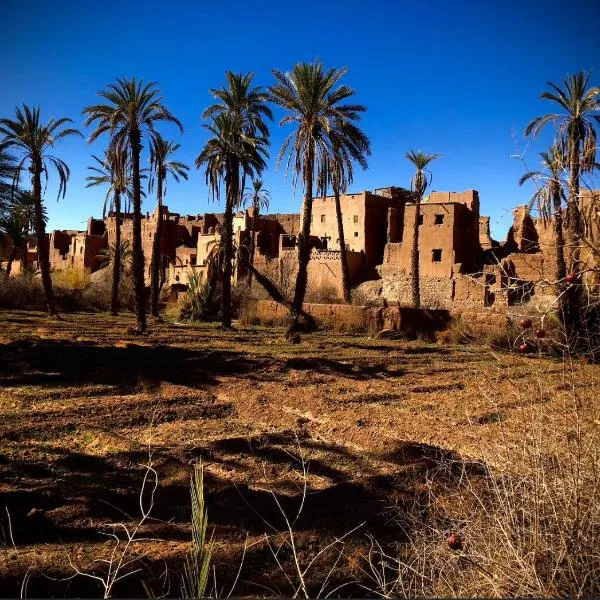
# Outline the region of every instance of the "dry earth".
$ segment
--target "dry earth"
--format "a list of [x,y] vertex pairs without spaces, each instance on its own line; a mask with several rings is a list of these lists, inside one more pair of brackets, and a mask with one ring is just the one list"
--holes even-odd
[[[452,346],[379,340],[324,333],[303,336],[300,345],[289,345],[279,331],[247,327],[224,333],[212,325],[151,324],[150,334],[142,338],[126,334],[132,318],[78,313],[53,322],[35,312],[0,312],[0,521],[5,547],[0,536],[0,594],[16,596],[28,572],[28,595],[98,595],[97,583],[73,575],[69,562],[100,572],[93,560],[106,556],[111,546],[101,534],[103,524],[119,521],[132,524],[139,513],[138,497],[150,446],[159,481],[153,518],[143,534],[154,539],[134,545],[143,572],[121,582],[116,594],[143,596],[142,578],[158,593],[179,594],[178,575],[190,536],[189,476],[192,462],[202,458],[210,525],[214,527],[216,584],[226,595],[235,577],[245,544],[248,548],[234,594],[291,595],[298,580],[293,575],[291,552],[273,532],[286,529],[275,500],[291,515],[298,509],[302,495],[301,455],[308,459],[307,496],[296,529],[300,564],[307,565],[321,547],[355,527],[362,526],[316,561],[306,575],[311,595],[317,594],[341,549],[341,557],[327,584],[328,591],[345,582],[356,581],[339,594],[368,594],[359,584],[369,585],[360,562],[371,534],[387,546],[403,541],[401,532],[388,521],[390,507],[413,501],[426,474],[444,459],[507,467],[529,413],[548,420],[561,437],[572,425],[564,397],[574,384],[595,392],[597,367],[501,353],[474,346]],[[267,533],[278,559],[292,581],[288,583],[263,534]],[[15,547],[7,539],[10,524]]]

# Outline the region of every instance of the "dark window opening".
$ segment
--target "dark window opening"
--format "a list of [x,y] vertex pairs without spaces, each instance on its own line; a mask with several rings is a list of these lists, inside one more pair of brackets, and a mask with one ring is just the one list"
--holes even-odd
[[442,256],[442,249],[436,249],[432,250],[432,262],[441,262]]
[[444,220],[444,215],[442,214],[436,214],[435,217],[435,223],[436,225],[443,224]]
[[358,237],[359,235],[359,233],[358,232],[354,232],[354,237]]
[[418,218],[418,225],[422,225],[423,223],[423,215],[419,215]]
[[354,223],[358,223],[358,215],[354,215],[353,217],[353,221]]
[[321,223],[325,223],[326,219],[326,217],[323,213],[323,215],[321,215]]

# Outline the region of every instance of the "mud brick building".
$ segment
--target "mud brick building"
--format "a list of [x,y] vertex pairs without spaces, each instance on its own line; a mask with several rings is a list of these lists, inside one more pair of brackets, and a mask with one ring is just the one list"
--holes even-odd
[[[421,205],[419,255],[422,304],[430,308],[460,308],[503,307],[526,300],[531,294],[548,294],[556,274],[553,224],[531,216],[525,206],[517,207],[506,241],[499,243],[490,238],[489,217],[481,216],[479,194],[475,189],[461,192],[431,192]],[[412,235],[416,212],[410,191],[392,186],[342,195],[340,199],[346,247],[340,248],[334,196],[313,199],[311,230],[311,258],[309,264],[307,298],[335,300],[342,297],[341,256],[344,251],[348,261],[352,286],[364,301],[409,303]],[[165,286],[180,290],[186,288],[193,272],[206,281],[210,257],[221,240],[223,214],[181,215],[164,208],[159,216],[158,209],[142,217],[142,239],[145,261],[146,282],[150,280],[150,262],[158,217],[163,220],[161,248]],[[233,223],[234,243],[240,255],[249,251],[251,235],[255,232],[255,267],[269,278],[286,294],[292,293],[297,267],[297,240],[301,225],[300,214],[255,214],[252,209],[235,214]],[[106,219],[89,218],[86,231],[65,230],[50,232],[49,238],[51,268],[55,270],[74,268],[95,271],[101,267],[101,253],[115,242],[116,216],[111,212]],[[600,206],[600,192],[583,191],[581,208],[589,212]],[[121,216],[122,241],[132,244],[132,214],[125,214]],[[583,252],[584,261],[597,268],[597,253],[591,243]],[[233,280],[244,281],[247,277],[243,260],[236,260]],[[7,261],[11,240],[0,240],[0,260]],[[35,248],[29,248],[29,264],[36,260]],[[597,239],[600,231],[588,232]],[[253,290],[261,286],[253,279]],[[590,275],[585,281],[597,284]]]

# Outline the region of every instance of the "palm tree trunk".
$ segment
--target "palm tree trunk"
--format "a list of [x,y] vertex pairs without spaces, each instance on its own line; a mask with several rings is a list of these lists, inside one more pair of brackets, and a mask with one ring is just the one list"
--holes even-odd
[[28,265],[28,241],[27,239],[24,243],[23,248],[23,254],[21,262],[22,262],[22,274],[25,275],[27,271]]
[[248,277],[248,285],[250,289],[252,285],[252,280],[254,263],[256,240],[256,229],[258,213],[258,207],[255,202],[253,209],[254,208],[252,220],[251,235],[249,254],[249,261],[250,267]]
[[114,317],[118,314],[119,304],[119,283],[121,271],[121,206],[120,193],[115,191],[114,201],[115,211],[115,244],[113,260],[112,282],[111,299],[111,312]]
[[232,158],[229,163],[229,172],[227,176],[226,187],[226,202],[222,235],[224,238],[224,260],[222,290],[222,326],[225,328],[231,328],[231,290],[233,247],[233,206],[237,203],[239,194],[239,165],[237,159]]
[[307,276],[308,264],[310,260],[310,233],[312,210],[312,200],[314,149],[310,141],[307,145],[305,158],[304,173],[305,194],[303,206],[301,231],[298,237],[298,270],[291,310],[291,323],[287,333],[292,333],[297,331],[307,286]]
[[554,225],[556,260],[556,279],[560,282],[556,293],[560,295],[562,288],[562,283],[566,275],[566,267],[564,251],[564,245],[563,226],[561,204],[560,184],[557,182],[553,182],[553,191]]
[[159,167],[159,173],[157,179],[157,194],[158,216],[152,250],[151,279],[151,308],[153,316],[159,317],[159,285],[161,254],[162,224],[162,215],[163,195],[162,191],[163,183]]
[[146,294],[144,276],[144,256],[141,235],[141,197],[140,160],[141,145],[139,132],[134,131],[130,135],[130,139],[132,162],[133,198],[133,229],[132,262],[133,279],[135,295],[135,308],[138,333],[144,333],[146,329]]
[[341,253],[341,262],[343,295],[344,301],[349,305],[351,301],[350,282],[348,263],[343,225],[339,188],[339,185],[334,185],[334,191],[336,214],[338,229],[338,236]]
[[417,193],[415,196],[415,218],[413,228],[411,255],[411,295],[412,305],[415,309],[420,307],[420,285],[419,262],[419,225],[420,209],[421,197]]
[[[567,240],[568,254],[568,266],[570,273],[580,276],[580,266],[581,220],[579,206],[579,175],[580,171],[579,156],[581,136],[579,131],[575,127],[570,134],[569,153],[570,179],[569,188]],[[581,289],[580,280],[578,280],[567,288],[563,305],[563,321],[569,347],[574,348],[579,343],[577,339],[581,321]]]
[[33,164],[33,193],[35,201],[35,227],[38,255],[38,262],[40,269],[43,286],[46,298],[47,309],[50,316],[57,316],[58,314],[55,303],[50,272],[49,251],[49,241],[46,235],[42,209],[41,190],[41,178],[42,166],[40,162]]
[[11,273],[12,267],[12,265],[16,257],[17,251],[17,246],[16,246],[13,241],[13,246],[11,252],[11,254],[9,260],[7,264],[6,271],[5,276],[6,274],[6,278],[9,278]]

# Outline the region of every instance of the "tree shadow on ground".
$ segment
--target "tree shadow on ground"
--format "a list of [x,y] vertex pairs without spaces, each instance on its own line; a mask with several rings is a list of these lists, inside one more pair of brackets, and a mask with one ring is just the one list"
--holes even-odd
[[[155,448],[154,461],[160,480],[153,517],[148,533],[166,542],[173,543],[190,540],[190,492],[188,482],[190,463],[200,457],[208,467],[205,482],[206,498],[210,524],[220,545],[239,548],[246,533],[255,537],[285,530],[286,524],[278,504],[291,520],[297,513],[303,498],[301,484],[295,489],[278,490],[279,481],[297,467],[300,459],[297,433],[289,431],[265,434],[246,439],[239,437],[225,438],[191,450]],[[318,457],[309,461],[309,472],[323,482],[317,488],[309,484],[301,514],[294,526],[302,559],[307,562],[324,544],[361,525],[346,541],[348,549],[363,546],[368,532],[384,546],[397,545],[407,534],[389,524],[389,506],[419,502],[418,486],[435,471],[446,470],[448,487],[456,484],[458,474],[485,475],[485,467],[464,462],[458,455],[438,447],[399,440],[385,455],[361,455],[340,446],[300,436],[300,447],[309,454],[318,453]],[[99,533],[101,523],[120,521],[132,524],[139,513],[139,494],[147,455],[144,451],[115,453],[102,458],[50,446],[44,462],[14,461],[0,455],[0,474],[4,490],[0,494],[0,506],[6,506],[11,516],[14,539],[19,546],[26,544],[42,549],[44,544],[97,543],[105,539]],[[257,594],[254,584],[266,585],[272,589],[289,589],[266,543],[260,543],[248,550],[242,580],[236,595]],[[30,585],[30,595],[96,594],[90,582],[62,582],[52,582],[36,577]],[[248,459],[253,461],[253,474],[247,482],[234,484],[228,476],[211,474],[210,464],[243,472],[248,466]],[[157,580],[164,569],[162,561],[150,557],[145,561],[144,576],[147,581]],[[140,595],[139,578],[123,581],[118,595]],[[266,464],[273,475],[273,483],[251,484],[253,479],[260,479],[260,464]],[[232,571],[216,554],[218,569],[226,587],[231,582]],[[21,579],[6,581],[5,593],[16,596]],[[183,556],[168,564],[172,576],[181,570]],[[282,550],[278,560],[291,569],[291,557]],[[387,474],[372,465],[374,460],[389,465]],[[340,571],[332,580],[341,583],[348,574]],[[309,584],[317,591],[319,574]]]

